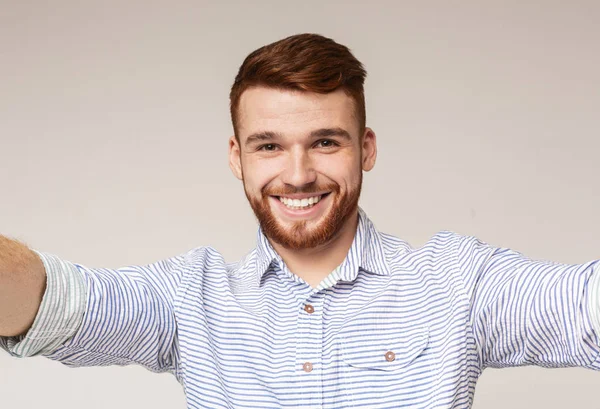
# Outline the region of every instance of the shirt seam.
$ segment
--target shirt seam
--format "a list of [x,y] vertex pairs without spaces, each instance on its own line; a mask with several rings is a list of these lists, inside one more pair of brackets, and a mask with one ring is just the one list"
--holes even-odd
[[179,369],[173,363],[174,371],[180,375],[182,388],[184,389],[184,393],[187,398],[188,394],[188,387],[186,366],[179,341],[179,313],[182,307],[183,301],[188,293],[190,284],[190,278],[194,275],[189,274],[188,267],[193,269],[193,263],[189,254],[185,256],[185,261],[181,267],[180,265],[182,275],[180,282],[175,292],[173,299],[173,315],[175,322],[175,332],[176,332],[179,351]]
[[473,340],[474,344],[474,350],[478,364],[479,374],[480,376],[483,370],[482,349],[475,332],[474,327],[471,321],[471,309],[472,307],[466,289],[467,284],[463,276],[459,259],[460,249],[460,244],[465,238],[454,233],[454,242],[455,246],[454,257],[455,267],[457,271],[459,279],[462,284],[460,292],[467,307],[467,314],[466,325]]

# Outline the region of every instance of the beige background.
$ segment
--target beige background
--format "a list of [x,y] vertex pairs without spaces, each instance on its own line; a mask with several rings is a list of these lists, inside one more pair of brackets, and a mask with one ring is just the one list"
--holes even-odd
[[[474,235],[493,244],[512,247],[532,257],[565,262],[583,262],[600,257],[600,141],[600,1],[441,1],[291,2],[115,1],[0,1],[0,232],[23,240],[34,247],[92,267],[110,267],[151,262],[197,246],[212,245],[233,262],[254,246],[256,225],[240,185],[227,169],[227,138],[231,133],[227,96],[236,71],[247,54],[261,45],[298,32],[319,32],[348,45],[368,68],[367,95],[368,124],[378,133],[380,153],[376,170],[366,175],[362,205],[380,230],[398,235],[418,247],[441,228]],[[183,392],[172,376],[152,374],[139,367],[74,369],[40,358],[17,360],[0,353],[0,407],[101,408],[185,408]],[[600,374],[580,369],[521,368],[486,371],[478,385],[474,408],[600,408]]]

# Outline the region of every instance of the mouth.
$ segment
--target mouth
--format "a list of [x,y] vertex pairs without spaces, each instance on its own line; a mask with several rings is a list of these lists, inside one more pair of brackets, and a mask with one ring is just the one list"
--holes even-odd
[[330,195],[331,192],[328,193],[300,198],[296,198],[285,196],[271,196],[276,199],[288,209],[293,210],[306,210],[311,208],[315,206],[322,200],[326,197]]
[[283,217],[289,220],[293,220],[297,221],[311,219],[316,219],[321,217],[329,206],[328,204],[332,191],[320,194],[310,194],[283,196],[270,196],[269,199],[274,209]]

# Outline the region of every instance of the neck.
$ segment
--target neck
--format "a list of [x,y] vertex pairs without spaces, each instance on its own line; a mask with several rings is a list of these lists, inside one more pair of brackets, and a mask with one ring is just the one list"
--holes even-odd
[[290,250],[274,242],[269,239],[270,243],[281,257],[290,271],[301,278],[314,288],[336,268],[341,264],[346,257],[354,239],[358,224],[358,211],[356,211],[348,220],[336,236],[326,243],[317,247],[298,250]]

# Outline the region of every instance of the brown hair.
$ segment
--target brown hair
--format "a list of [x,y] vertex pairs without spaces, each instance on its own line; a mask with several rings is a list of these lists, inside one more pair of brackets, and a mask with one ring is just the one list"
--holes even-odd
[[329,93],[341,88],[354,100],[361,137],[364,132],[366,121],[364,90],[364,83],[366,72],[361,62],[357,60],[346,46],[337,43],[333,40],[317,34],[298,34],[261,47],[247,56],[240,68],[230,92],[230,109],[234,132],[239,141],[237,117],[237,111],[242,93],[250,87],[260,85],[269,87],[321,93]]

